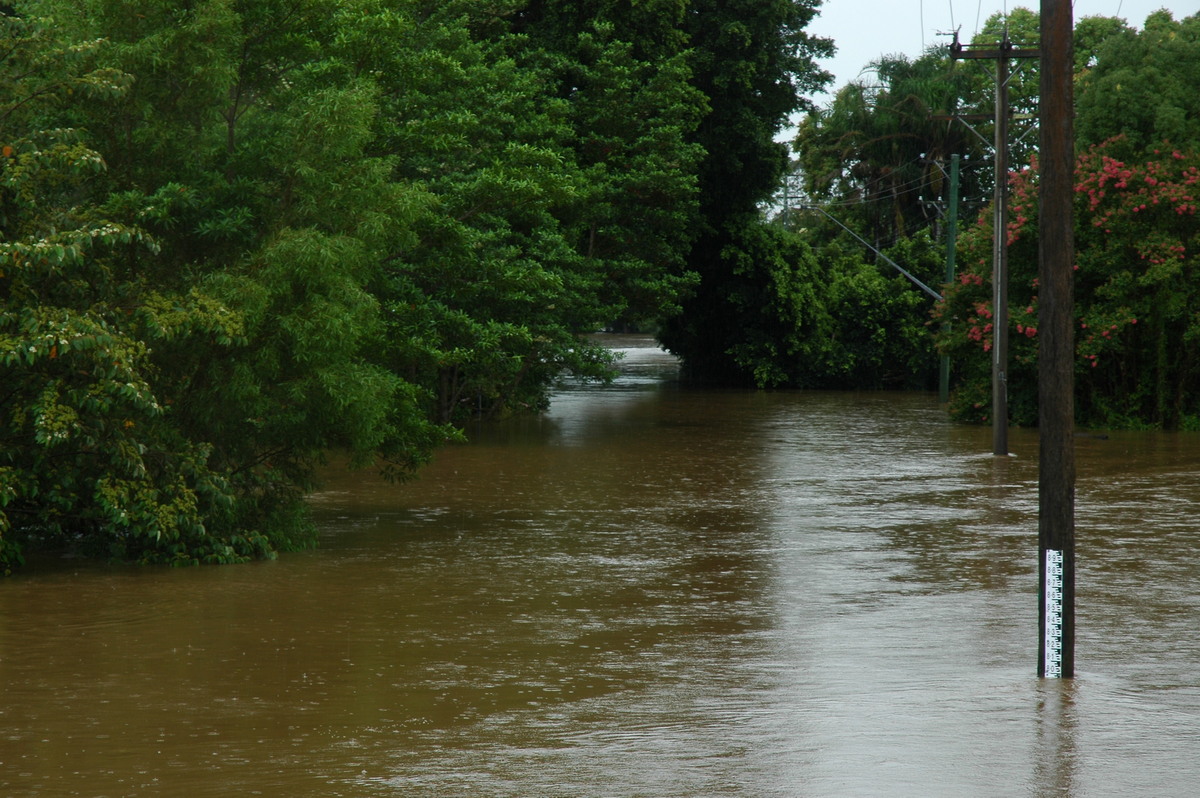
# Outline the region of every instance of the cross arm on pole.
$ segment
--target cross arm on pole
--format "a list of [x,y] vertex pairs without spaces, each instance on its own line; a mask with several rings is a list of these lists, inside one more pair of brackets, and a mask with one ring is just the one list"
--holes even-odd
[[980,49],[966,50],[970,45],[957,44],[957,51],[955,45],[951,45],[951,52],[952,58],[965,60],[978,59],[985,59],[994,60],[1002,58],[1038,58],[1041,54],[1039,49],[1033,48],[1018,48],[1011,46],[1006,47],[1002,46],[991,49]]

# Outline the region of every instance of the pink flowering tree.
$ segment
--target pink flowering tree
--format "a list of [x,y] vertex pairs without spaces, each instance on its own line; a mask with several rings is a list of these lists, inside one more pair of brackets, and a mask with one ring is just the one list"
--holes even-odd
[[[1086,150],[1076,161],[1076,261],[1075,282],[1077,419],[1081,425],[1112,427],[1200,428],[1200,217],[1200,152],[1163,146],[1139,152],[1121,137]],[[948,323],[939,334],[939,347],[954,358],[958,383],[950,409],[960,419],[985,422],[990,411],[991,357],[995,326],[991,282],[991,211],[960,239],[960,272],[934,316]],[[1038,223],[1036,164],[1011,176],[1009,239],[1009,404],[1014,424],[1036,424],[1037,293]]]

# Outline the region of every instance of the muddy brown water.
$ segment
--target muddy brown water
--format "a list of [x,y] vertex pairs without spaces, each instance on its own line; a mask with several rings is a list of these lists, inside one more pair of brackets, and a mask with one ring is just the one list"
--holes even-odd
[[930,395],[686,390],[673,382],[674,361],[641,338],[612,338],[626,355],[623,377],[613,386],[565,385],[546,415],[473,430],[471,444],[445,449],[418,482],[397,486],[338,471],[312,500],[323,532],[320,549],[247,566],[166,570],[46,562],[0,585],[0,796],[326,796],[644,798],[779,798],[797,796],[1195,796],[1200,789],[1200,436],[1133,432],[1079,440],[1077,679],[1037,680],[1036,434],[1014,429],[1010,459],[990,456],[990,430],[953,425]]

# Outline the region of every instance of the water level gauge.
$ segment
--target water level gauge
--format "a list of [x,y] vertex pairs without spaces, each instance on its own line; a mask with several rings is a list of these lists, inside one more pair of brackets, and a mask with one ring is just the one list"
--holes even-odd
[[1063,551],[1047,549],[1045,558],[1044,649],[1043,669],[1044,677],[1057,678],[1062,676],[1063,640],[1063,608],[1064,582]]

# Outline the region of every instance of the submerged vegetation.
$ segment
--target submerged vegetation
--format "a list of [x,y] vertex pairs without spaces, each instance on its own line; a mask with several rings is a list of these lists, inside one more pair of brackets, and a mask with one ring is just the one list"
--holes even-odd
[[[930,286],[943,284],[947,157],[962,156],[964,208],[976,214],[989,187],[988,155],[971,132],[935,117],[989,103],[985,77],[937,52],[879,61],[872,83],[843,86],[825,109],[810,98],[830,80],[816,63],[833,45],[806,32],[820,0],[595,0],[197,0],[27,0],[0,14],[0,572],[19,564],[27,548],[68,548],[90,556],[175,564],[242,561],[314,543],[303,500],[329,451],[398,479],[410,476],[469,419],[541,410],[559,374],[606,379],[612,358],[583,335],[602,327],[655,331],[694,380],[760,387],[930,388],[941,349],[956,360],[955,415],[977,421],[989,338],[989,221],[965,231],[959,249],[960,271],[937,306],[840,227],[796,203],[816,204]],[[1200,427],[1200,336],[1191,298],[1198,242],[1194,185],[1200,165],[1200,19],[1155,14],[1141,31],[1106,17],[1078,22],[1080,414],[1092,425]],[[1036,162],[1024,151],[1013,176],[1013,269],[1014,421],[1031,420],[1036,352]],[[1037,18],[1023,10],[990,21],[979,37],[1026,34]],[[793,163],[777,135],[794,113],[803,112]],[[1014,102],[1036,108],[1036,74],[1017,81]]]
[[809,57],[829,47],[803,34],[817,1],[600,3],[446,0],[133,0],[30,0],[5,7],[0,22],[0,569],[16,564],[27,547],[68,547],[92,556],[165,563],[232,562],[313,543],[302,499],[327,451],[401,479],[411,474],[468,419],[541,409],[561,373],[604,380],[611,372],[611,355],[582,335],[606,326],[651,329],[677,313],[700,281],[689,261],[703,230],[723,228],[722,212],[702,203],[702,184],[714,170],[713,136],[746,141],[744,164],[767,158],[754,191],[769,190],[785,151],[771,137],[816,74]]
[[[1200,318],[1194,312],[1200,287],[1200,101],[1192,88],[1200,77],[1200,14],[1176,21],[1168,11],[1158,11],[1139,30],[1116,18],[1092,17],[1076,21],[1076,253],[1075,282],[1077,422],[1095,427],[1200,429]],[[992,195],[991,122],[978,123],[977,136],[952,115],[991,115],[993,76],[972,62],[953,62],[945,50],[931,50],[916,60],[890,56],[877,62],[871,78],[842,87],[828,107],[808,115],[799,126],[797,171],[788,194],[819,204],[883,251],[945,241],[950,156],[959,155],[962,166],[956,275],[948,284],[934,256],[924,261],[914,253],[898,258],[929,284],[945,286],[945,294],[931,314],[885,314],[878,339],[910,341],[909,376],[927,384],[933,371],[929,336],[954,364],[950,413],[963,421],[986,422],[991,409],[991,349],[995,324],[1008,324],[1010,346],[1008,380],[1010,421],[1028,426],[1037,422],[1037,360],[1038,164],[1031,137],[1018,116],[1011,155],[1008,243],[1009,315],[1003,320],[992,317]],[[820,215],[789,208],[785,222],[829,265],[832,252],[855,251],[852,240]],[[1038,15],[1023,8],[990,19],[973,41],[982,45],[1007,37],[1016,44],[1037,43]],[[1034,115],[1037,109],[1038,69],[1034,60],[1015,72],[1009,95],[1013,114]],[[861,331],[861,316],[840,314],[833,337]]]

